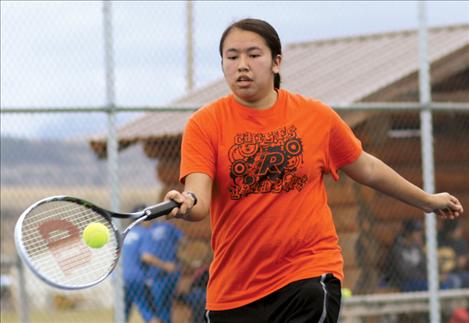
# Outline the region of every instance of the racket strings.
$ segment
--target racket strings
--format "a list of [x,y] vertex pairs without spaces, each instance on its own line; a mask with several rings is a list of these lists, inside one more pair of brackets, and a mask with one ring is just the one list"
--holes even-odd
[[[22,226],[22,238],[25,252],[32,266],[45,278],[53,283],[71,288],[91,284],[100,280],[107,276],[114,266],[118,258],[118,241],[111,224],[107,218],[89,207],[69,201],[50,201],[35,207],[25,216]],[[82,239],[82,232],[90,222],[97,222],[105,225],[111,233],[107,244],[99,249],[92,249],[85,244]]]
[[[67,203],[68,204],[53,208],[49,205],[43,204],[43,207],[38,207],[34,209],[24,221],[23,229],[23,233],[28,233],[23,236],[23,241],[26,246],[30,245],[31,247],[30,251],[32,255],[35,247],[40,251],[43,249],[39,245],[47,243],[41,236],[30,234],[30,229],[32,233],[36,230],[38,218],[43,223],[56,218],[65,219],[71,216],[76,217],[77,219],[83,216],[87,217],[90,209],[84,209],[73,204]],[[66,231],[57,231],[57,238],[60,239],[60,235],[67,236]],[[32,225],[31,225],[27,222],[32,222]],[[75,222],[79,224],[79,220]],[[29,239],[25,237],[30,237]]]

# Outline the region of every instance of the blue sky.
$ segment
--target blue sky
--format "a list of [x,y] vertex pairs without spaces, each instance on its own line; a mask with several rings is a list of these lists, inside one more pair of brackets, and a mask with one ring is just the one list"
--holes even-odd
[[[104,86],[104,63],[102,21],[102,3],[98,1],[1,1],[1,107],[44,107],[101,106],[106,102]],[[229,23],[240,18],[253,17],[267,20],[277,29],[284,45],[288,43],[417,28],[417,1],[198,1],[193,3],[194,16],[195,81],[198,86],[222,77],[218,52],[218,41],[223,30]],[[115,1],[113,7],[116,90],[116,104],[128,106],[163,106],[185,93],[185,1]],[[92,132],[105,125],[105,118],[79,115],[41,116],[34,115],[2,116],[1,125],[2,134],[11,134],[19,136],[67,136],[62,124],[66,123],[69,135]],[[428,26],[438,26],[469,22],[469,1],[431,1],[427,3]],[[18,127],[19,123],[28,127]]]

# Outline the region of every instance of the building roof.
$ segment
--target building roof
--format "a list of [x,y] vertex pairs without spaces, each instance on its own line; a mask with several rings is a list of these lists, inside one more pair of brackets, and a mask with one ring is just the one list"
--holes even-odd
[[[370,102],[400,101],[404,94],[417,91],[417,79],[419,67],[418,34],[416,30],[411,30],[297,43],[289,44],[284,51],[281,69],[282,87],[294,92],[318,99],[330,105]],[[469,68],[469,23],[428,29],[428,58],[432,67],[432,83],[436,83],[456,73]],[[169,111],[158,113],[149,113],[125,125],[117,131],[122,148],[139,141],[154,140],[165,137],[180,135],[187,120],[192,112]],[[223,79],[214,82],[202,88],[194,90],[171,104],[176,107],[200,107],[230,92]],[[99,155],[105,148],[105,137],[92,139],[92,147]],[[342,114],[343,118],[352,126],[363,118],[355,117],[349,120]]]

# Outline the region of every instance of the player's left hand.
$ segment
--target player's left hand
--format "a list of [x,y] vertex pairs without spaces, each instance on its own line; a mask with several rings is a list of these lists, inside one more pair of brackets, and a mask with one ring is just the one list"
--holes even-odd
[[458,199],[450,194],[445,192],[446,193],[440,193],[431,195],[431,202],[430,200],[431,205],[430,210],[434,213],[441,218],[446,219],[454,219],[460,217],[464,212],[463,206]]

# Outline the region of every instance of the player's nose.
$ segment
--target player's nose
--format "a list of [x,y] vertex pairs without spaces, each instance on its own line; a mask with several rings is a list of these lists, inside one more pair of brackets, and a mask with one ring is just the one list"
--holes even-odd
[[245,72],[249,71],[249,64],[248,64],[245,56],[243,55],[241,55],[238,62],[239,62],[238,67],[238,72]]

